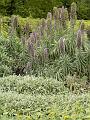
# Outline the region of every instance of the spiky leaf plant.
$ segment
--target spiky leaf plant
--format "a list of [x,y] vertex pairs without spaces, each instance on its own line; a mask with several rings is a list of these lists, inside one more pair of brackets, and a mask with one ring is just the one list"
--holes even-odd
[[82,76],[87,75],[87,52],[85,52],[81,50],[77,50],[75,58],[75,62],[74,60],[75,64],[74,64],[76,68],[77,75]]

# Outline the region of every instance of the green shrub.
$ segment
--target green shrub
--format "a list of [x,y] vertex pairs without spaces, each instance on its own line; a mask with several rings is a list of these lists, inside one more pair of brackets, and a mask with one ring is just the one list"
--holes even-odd
[[1,35],[0,36],[0,42],[1,40],[0,47],[0,65],[1,63],[0,68],[0,72],[1,70],[0,75],[0,76],[9,75],[13,73],[18,74],[22,74],[28,59],[27,51],[26,49],[21,42],[16,36],[14,36],[10,38],[11,37],[6,38]]
[[1,10],[0,14],[4,15],[8,15],[9,16],[13,14],[15,15],[19,15],[23,17],[27,17],[31,15],[35,18],[38,18],[36,17],[40,18],[44,17],[45,18],[47,14],[48,11],[52,11],[53,7],[59,7],[63,5],[69,9],[67,10],[70,10],[70,6],[72,2],[76,2],[77,4],[77,6],[78,10],[77,8],[78,18],[81,19],[90,19],[90,15],[89,10],[90,12],[90,6],[89,8],[90,1],[88,0],[67,0],[69,1],[65,0],[52,0],[54,1],[50,0],[48,3],[48,0],[44,1],[46,0],[29,0],[25,1],[19,0],[3,0],[1,1],[0,2],[0,12]]
[[[0,119],[3,120],[3,119],[8,120],[12,119],[17,120],[17,119],[22,120],[22,119],[29,120],[42,120],[40,119],[49,120],[62,120],[72,120],[81,119],[79,120],[87,119],[89,120],[90,118],[90,109],[89,111],[90,103],[90,93],[88,89],[88,92],[81,91],[75,93],[70,91],[62,85],[65,83],[52,79],[45,79],[41,77],[25,76],[26,77],[16,76],[8,76],[10,77],[6,77],[0,78]],[[71,76],[67,77],[67,80],[73,79],[73,77],[69,77]],[[84,79],[85,79],[84,77],[81,81]],[[76,79],[75,76],[74,79]]]
[[30,76],[20,77],[22,76],[10,76],[8,77],[0,78],[0,88],[1,88],[3,92],[7,92],[9,91],[16,92],[20,94],[25,94],[23,93],[28,94],[33,94],[31,95],[35,94],[39,94],[43,95],[48,94],[46,95],[51,94],[58,94],[59,92],[63,93],[63,91],[65,88],[63,82],[58,82],[60,81],[54,80],[49,78],[48,80],[48,78],[44,79],[42,77],[36,78],[32,76],[28,77]]

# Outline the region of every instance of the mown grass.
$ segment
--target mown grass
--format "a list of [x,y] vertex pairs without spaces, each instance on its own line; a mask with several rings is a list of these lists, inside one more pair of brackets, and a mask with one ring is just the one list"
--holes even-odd
[[90,91],[86,92],[80,92],[74,93],[74,91],[72,92],[66,87],[64,86],[64,82],[48,78],[45,79],[41,77],[25,76],[26,77],[16,76],[10,76],[8,77],[0,78],[0,120],[90,120]]

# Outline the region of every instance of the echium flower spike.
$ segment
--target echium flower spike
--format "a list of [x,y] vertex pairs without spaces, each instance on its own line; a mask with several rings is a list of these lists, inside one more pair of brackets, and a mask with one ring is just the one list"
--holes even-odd
[[49,18],[52,22],[52,13],[50,12],[48,12],[47,17],[48,20]]
[[37,30],[38,33],[41,38],[41,32],[40,25],[38,25]]
[[9,32],[9,36],[12,37],[16,31],[16,29],[18,26],[18,17],[13,15],[10,20],[10,25]]
[[53,11],[54,23],[54,29],[57,30],[58,25],[59,15],[58,8],[56,7],[54,7]]
[[58,14],[59,26],[58,25],[59,29],[61,29],[62,24],[61,19],[61,8],[58,8]]
[[60,20],[61,18],[61,12],[62,8],[58,8],[58,16]]
[[47,29],[47,36],[50,35],[51,35],[52,29],[52,21],[49,19],[47,19],[47,27],[46,25]]
[[59,40],[59,49],[60,53],[63,53],[61,54],[65,53],[65,38],[61,37]]
[[67,27],[66,26],[65,15],[65,11],[64,6],[62,6],[61,13],[61,23],[63,28]]
[[82,36],[82,45],[83,51],[85,49],[84,44],[84,33],[85,25],[83,20],[81,20],[80,23],[80,28]]
[[74,28],[76,21],[77,18],[76,9],[77,8],[76,3],[73,2],[71,5],[71,9],[70,18],[71,27]]
[[46,26],[46,22],[44,18],[42,18],[41,21],[41,23],[39,27],[40,31],[40,35],[43,36],[44,36],[45,26]]
[[56,21],[58,18],[58,9],[59,8],[55,7],[53,9],[53,16]]
[[24,46],[26,42],[26,37],[22,35],[21,36],[21,41]]
[[29,39],[30,42],[34,44],[36,42],[36,38],[35,33],[31,33]]
[[69,20],[69,16],[67,8],[65,8],[65,17],[68,21]]
[[77,35],[77,39],[76,44],[77,42],[77,47],[79,50],[82,46],[82,34],[81,30],[78,30]]
[[35,42],[36,44],[37,38],[37,32],[33,32],[33,34]]
[[83,35],[84,32],[85,26],[85,25],[83,20],[81,20],[80,23],[80,29]]
[[11,27],[14,29],[16,29],[18,25],[18,17],[16,16],[12,16],[11,19]]
[[47,32],[49,33],[46,34],[50,34],[52,30],[52,13],[48,12],[47,17],[47,21],[46,19],[47,23],[47,27],[46,25],[47,28]]
[[69,21],[69,16],[67,8],[64,9],[65,20],[68,21]]
[[49,56],[49,49],[48,48],[44,48],[44,59],[46,59],[47,60]]
[[32,58],[34,58],[35,55],[33,43],[32,42],[28,42],[28,50]]
[[40,47],[40,37],[39,33],[36,33],[37,35],[36,39],[37,37],[36,42],[36,46],[39,47]]
[[30,23],[29,25],[28,21],[24,27],[23,32],[24,34],[27,38],[28,40],[30,32],[31,27],[30,29]]
[[62,8],[58,8],[58,12],[59,20],[59,29],[63,28],[62,27],[62,23],[61,16]]
[[46,22],[44,18],[42,18],[41,21],[41,25],[43,28],[44,29],[46,25]]

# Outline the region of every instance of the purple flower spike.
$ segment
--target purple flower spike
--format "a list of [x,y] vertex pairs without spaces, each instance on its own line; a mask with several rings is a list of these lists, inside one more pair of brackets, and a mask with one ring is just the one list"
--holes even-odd
[[78,30],[77,35],[77,45],[78,49],[80,49],[82,45],[82,34],[81,30]]
[[34,34],[35,33],[31,33],[30,35],[30,39],[29,37],[31,43],[33,43],[34,44],[36,40]]
[[80,23],[80,29],[82,33],[83,35],[84,33],[85,25],[83,20],[81,20]]
[[33,43],[28,42],[28,50],[31,56],[34,58],[35,54],[34,52],[34,48]]
[[59,49],[60,53],[65,53],[65,38],[61,37],[59,41]]
[[47,59],[48,59],[49,55],[49,50],[50,49],[46,48],[44,50],[44,58]]
[[33,34],[35,42],[36,44],[37,38],[37,33],[35,32],[33,32]]
[[77,17],[76,10],[76,3],[73,2],[71,5],[71,9],[70,18],[71,26],[73,29],[76,22]]

